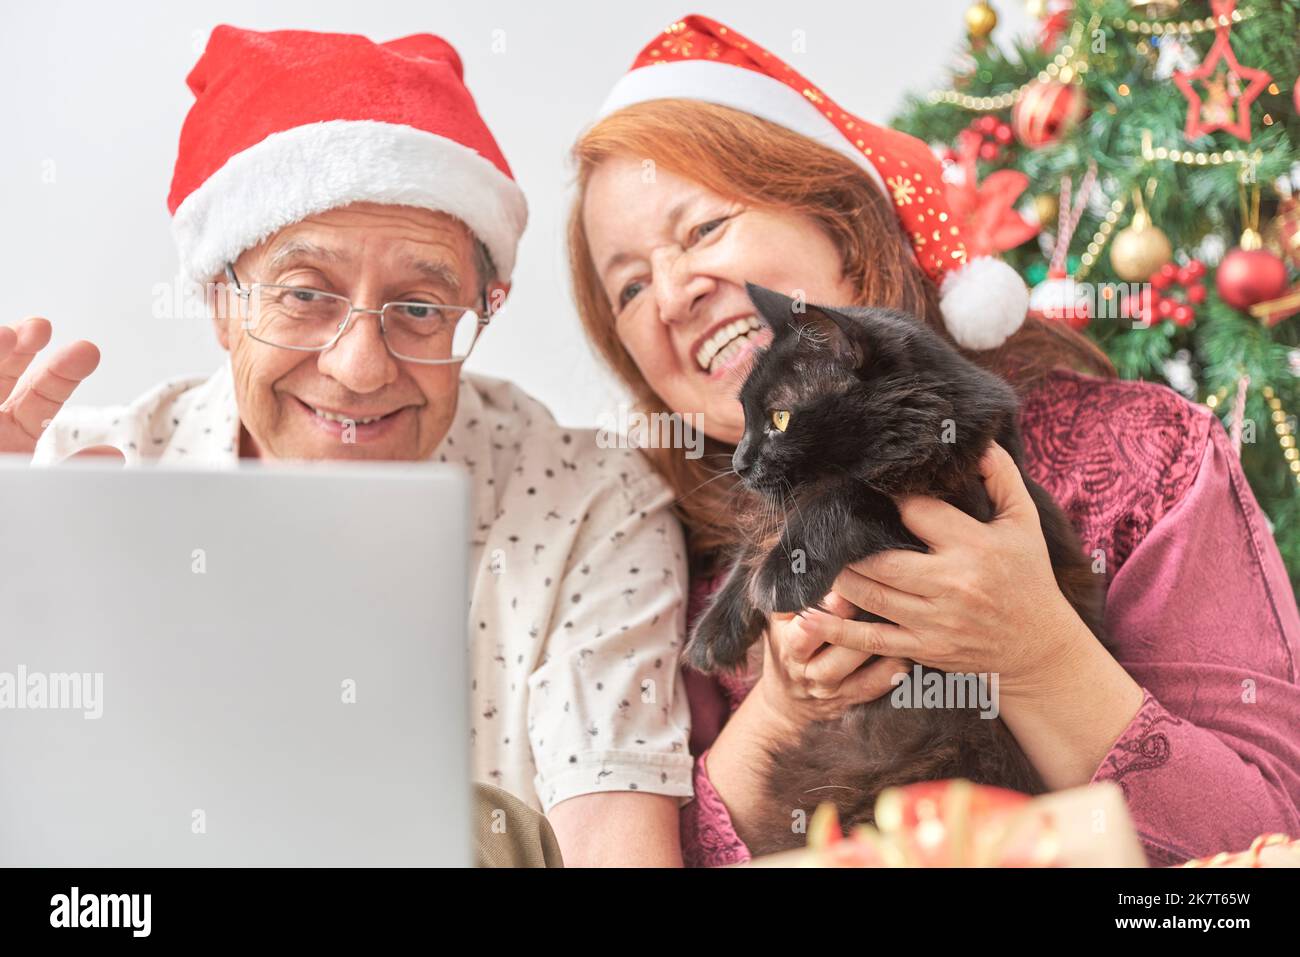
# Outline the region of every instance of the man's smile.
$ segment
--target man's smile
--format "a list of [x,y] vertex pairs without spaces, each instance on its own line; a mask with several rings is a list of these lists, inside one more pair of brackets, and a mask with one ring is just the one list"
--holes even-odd
[[400,422],[408,412],[414,414],[416,406],[403,405],[389,411],[363,410],[346,411],[316,405],[295,396],[290,396],[293,406],[301,411],[305,418],[334,438],[359,444],[375,440],[386,434]]

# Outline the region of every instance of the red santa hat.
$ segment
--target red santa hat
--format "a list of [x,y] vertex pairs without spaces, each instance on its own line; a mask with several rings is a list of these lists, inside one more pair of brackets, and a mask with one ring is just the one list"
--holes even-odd
[[1010,266],[993,257],[968,257],[959,223],[947,201],[940,162],[925,143],[902,132],[867,122],[841,108],[834,100],[775,55],[726,26],[704,16],[690,15],[670,25],[640,52],[629,71],[615,85],[601,109],[601,116],[640,102],[670,98],[694,99],[740,110],[790,129],[846,156],[861,166],[891,201],[898,222],[910,242],[918,264],[940,287],[941,308],[947,328],[959,345],[972,349],[994,349],[1023,324],[1028,304],[1028,289]]
[[527,215],[526,203],[510,169],[463,82],[462,62],[453,47],[441,38],[423,33],[379,44],[361,36],[297,31],[259,32],[218,25],[186,82],[197,97],[184,122],[168,204],[183,271],[201,282],[221,273],[223,265],[285,226],[330,209],[362,201],[418,207],[447,213],[461,220],[488,249],[500,279],[509,278]]

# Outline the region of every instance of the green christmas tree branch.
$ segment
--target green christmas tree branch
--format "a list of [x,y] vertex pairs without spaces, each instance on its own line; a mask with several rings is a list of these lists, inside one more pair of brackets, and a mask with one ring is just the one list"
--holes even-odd
[[[1124,22],[1142,19],[1125,0],[1076,0],[1063,40],[1086,65],[1078,84],[1090,111],[1062,140],[1035,149],[1013,144],[996,161],[979,163],[980,177],[997,168],[1017,169],[1030,179],[1026,197],[1059,194],[1062,177],[1069,175],[1077,188],[1090,162],[1096,162],[1101,200],[1085,212],[1071,241],[1070,253],[1080,255],[1098,229],[1111,200],[1124,199],[1128,205],[1111,236],[1129,224],[1132,191],[1156,184],[1146,204],[1155,224],[1168,236],[1179,262],[1205,254],[1207,301],[1197,306],[1195,323],[1183,329],[1166,320],[1144,328],[1130,321],[1097,318],[1087,329],[1125,378],[1168,382],[1167,363],[1177,355],[1188,355],[1199,401],[1215,398],[1215,409],[1229,429],[1240,379],[1249,378],[1241,462],[1252,487],[1269,518],[1294,585],[1300,583],[1300,488],[1278,441],[1276,413],[1263,392],[1266,386],[1288,416],[1300,414],[1300,387],[1289,357],[1300,345],[1300,315],[1269,326],[1222,301],[1216,292],[1214,247],[1232,249],[1242,234],[1242,163],[1199,166],[1143,157],[1144,138],[1155,148],[1210,154],[1243,150],[1258,157],[1250,172],[1262,191],[1262,223],[1271,218],[1279,199],[1270,185],[1299,162],[1300,122],[1292,97],[1300,67],[1300,0],[1238,0],[1245,18],[1230,29],[1231,47],[1242,66],[1267,69],[1274,83],[1251,105],[1251,140],[1245,143],[1223,130],[1188,140],[1184,133],[1189,102],[1172,80],[1154,78],[1153,69],[1162,42],[1124,29]],[[1036,80],[1062,49],[1041,50],[1037,36],[1026,36],[1004,50],[991,43],[963,50],[967,67],[948,81],[950,90],[972,97],[1005,96]],[[918,92],[907,98],[893,124],[939,147],[950,146],[980,113]],[[1004,255],[1026,276],[1043,271],[1045,252],[1033,240]],[[1096,284],[1119,282],[1107,245],[1093,263],[1086,279]],[[1211,14],[1208,2],[1185,0],[1169,21],[1201,20]],[[1204,61],[1215,39],[1214,30],[1176,38]],[[1044,224],[1044,233],[1055,234],[1055,222]],[[1009,121],[1010,108],[994,112]]]

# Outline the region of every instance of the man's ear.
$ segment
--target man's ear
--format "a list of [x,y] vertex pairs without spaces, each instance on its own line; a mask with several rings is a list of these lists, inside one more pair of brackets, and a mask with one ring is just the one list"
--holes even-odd
[[230,352],[229,322],[238,321],[238,312],[232,314],[231,310],[238,310],[238,300],[232,288],[228,288],[229,281],[224,274],[217,274],[206,283],[204,299],[206,309],[214,328],[219,345],[225,351]]
[[510,282],[495,281],[489,283],[485,291],[486,309],[489,317],[495,314],[504,303],[512,287]]

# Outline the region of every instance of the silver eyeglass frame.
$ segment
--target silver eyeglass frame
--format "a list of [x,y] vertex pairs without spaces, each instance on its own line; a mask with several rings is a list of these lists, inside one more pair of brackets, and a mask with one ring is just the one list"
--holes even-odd
[[[426,365],[450,365],[462,363],[467,359],[491,318],[485,295],[482,309],[468,306],[444,306],[434,303],[410,302],[397,301],[384,303],[377,309],[358,308],[348,297],[305,286],[300,288],[347,302],[349,310],[333,337],[324,345],[317,347],[283,345],[260,338],[251,331],[247,319],[243,319],[243,327],[252,339],[272,347],[294,351],[315,352],[324,352],[336,345],[349,328],[355,314],[370,314],[378,317],[382,341],[390,355],[402,361]],[[402,355],[394,350],[387,336],[383,314],[388,307],[407,305],[441,308],[462,309],[476,313],[477,321],[473,339],[463,356],[444,359],[423,359]],[[254,282],[245,287],[240,282],[234,271],[233,264],[228,262],[225,266],[225,272],[237,297],[244,301],[251,310],[251,300],[254,293],[260,286],[279,286],[283,284]]]

